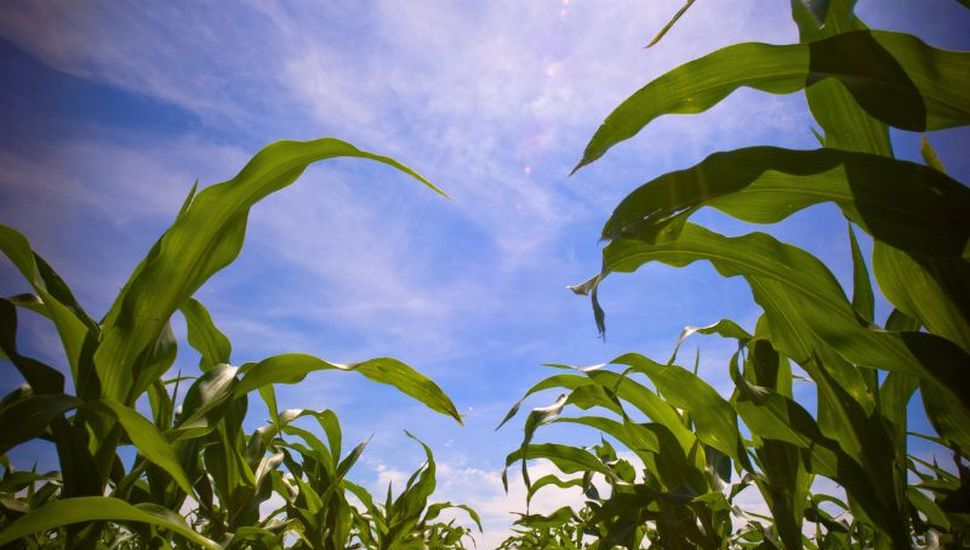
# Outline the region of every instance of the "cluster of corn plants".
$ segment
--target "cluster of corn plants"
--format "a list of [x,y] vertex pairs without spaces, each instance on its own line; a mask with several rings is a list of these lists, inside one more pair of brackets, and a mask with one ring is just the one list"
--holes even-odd
[[[0,249],[30,285],[31,293],[0,299],[0,357],[17,369],[25,383],[0,401],[0,453],[5,471],[0,484],[0,546],[14,548],[281,548],[344,549],[355,539],[359,548],[411,548],[427,539],[439,542],[435,548],[459,548],[466,531],[434,520],[445,505],[426,505],[435,480],[432,454],[414,491],[380,517],[370,505],[362,513],[348,501],[350,493],[369,504],[365,491],[344,478],[364,449],[363,443],[341,458],[341,431],[332,411],[278,410],[273,385],[297,383],[316,370],[358,372],[373,381],[386,384],[461,423],[455,405],[433,381],[397,359],[378,358],[354,364],[337,364],[304,354],[279,354],[254,363],[233,364],[231,344],[193,294],[216,272],[231,263],[241,251],[250,208],[264,197],[293,183],[310,163],[336,157],[360,157],[390,165],[443,195],[431,182],[395,160],[363,151],[343,141],[329,138],[305,142],[277,142],[263,149],[232,179],[197,192],[195,186],[174,221],[135,270],[101,322],[88,315],[56,272],[18,231],[0,224]],[[17,346],[17,308],[29,309],[51,320],[65,352],[65,367],[56,368],[20,353]],[[5,453],[23,443],[41,440],[54,444],[61,470],[42,474],[14,470]],[[179,312],[186,319],[188,343],[200,353],[199,375],[167,378],[178,353],[169,320]],[[244,427],[250,397],[259,394],[271,416],[270,423],[247,434]],[[291,423],[302,416],[314,418],[329,442]],[[282,502],[281,509],[265,516],[260,507]],[[146,401],[151,412],[146,417],[135,406]]]
[[[524,527],[508,544],[540,537],[548,548],[730,548],[966,547],[970,545],[970,385],[966,384],[970,361],[970,190],[947,174],[923,136],[924,165],[894,158],[888,128],[926,132],[970,124],[970,54],[933,48],[912,35],[868,29],[854,12],[854,0],[790,2],[801,42],[792,45],[736,44],[689,62],[650,82],[615,109],[593,136],[577,169],[598,159],[612,146],[633,136],[659,115],[702,113],[743,85],[773,94],[803,91],[819,127],[817,151],[758,147],[715,153],[693,167],[662,175],[636,189],[621,202],[605,224],[602,271],[572,290],[591,296],[596,324],[606,330],[597,292],[607,275],[634,271],[653,261],[679,268],[698,261],[710,262],[723,277],[743,277],[763,314],[750,332],[729,319],[683,332],[717,334],[738,344],[726,369],[735,385],[727,399],[690,369],[677,365],[677,353],[663,363],[631,352],[596,368],[567,367],[527,391],[566,390],[551,406],[534,409],[526,419],[523,445],[507,457],[507,467],[520,461],[529,496],[547,485],[583,487],[587,497],[584,510],[523,518]],[[824,263],[805,251],[761,231],[731,238],[689,221],[698,209],[709,206],[747,223],[773,224],[804,208],[823,202],[834,203],[846,217],[854,274],[850,298]],[[564,422],[592,427],[626,448],[628,461],[600,445],[592,448],[532,442],[539,426]],[[924,434],[954,458],[952,463],[927,462],[909,453],[907,407],[917,394],[935,434]],[[793,397],[794,362],[812,385],[817,401],[814,415]],[[552,476],[532,482],[526,465],[530,459],[546,459],[572,478]],[[767,511],[741,510],[735,497],[748,486],[759,491]],[[870,268],[892,313],[876,320]],[[827,494],[812,490],[815,478],[827,478],[840,488]],[[870,234],[874,246],[868,255],[855,239],[857,229]],[[570,405],[589,412],[572,417],[561,414]]]

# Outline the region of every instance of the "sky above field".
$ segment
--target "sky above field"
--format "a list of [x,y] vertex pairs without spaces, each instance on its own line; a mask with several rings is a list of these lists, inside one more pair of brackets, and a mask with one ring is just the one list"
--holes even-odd
[[[706,263],[679,270],[655,265],[609,281],[600,289],[609,333],[599,339],[588,302],[565,289],[598,271],[600,227],[618,201],[637,186],[669,170],[690,166],[712,152],[762,143],[804,149],[817,147],[803,95],[775,96],[743,89],[703,115],[662,118],[594,164],[568,177],[590,136],[613,107],[649,80],[690,59],[739,41],[796,42],[787,2],[698,2],[660,44],[646,51],[642,47],[676,10],[681,0],[537,0],[466,2],[427,0],[308,2],[6,2],[0,22],[0,221],[21,230],[69,283],[92,316],[103,315],[127,276],[172,219],[196,178],[205,186],[231,178],[259,148],[271,141],[335,136],[411,165],[454,197],[448,202],[387,166],[356,160],[330,161],[311,167],[297,183],[253,208],[246,245],[237,263],[213,277],[197,295],[232,341],[234,363],[297,350],[344,363],[379,356],[397,356],[432,377],[448,392],[464,416],[464,428],[396,393],[354,375],[323,373],[278,390],[283,408],[335,409],[352,440],[375,436],[354,473],[374,489],[392,479],[399,484],[422,460],[421,450],[402,434],[405,427],[430,444],[439,462],[439,496],[478,507],[486,523],[485,548],[502,538],[513,511],[525,508],[520,484],[506,497],[498,477],[505,457],[519,443],[521,419],[495,433],[497,422],[529,386],[552,372],[543,363],[598,364],[630,350],[665,360],[685,324],[704,325],[729,316],[750,329],[759,313],[743,281],[720,279]],[[936,47],[970,50],[970,12],[952,0],[860,1],[859,11],[870,26],[915,32]],[[821,207],[800,213],[772,231],[822,257],[850,292],[851,269],[844,222],[834,209]],[[965,182],[970,174],[970,132],[949,130],[931,137],[950,173]],[[689,345],[701,347],[700,373],[725,393],[731,389],[725,365],[731,347],[715,339],[699,337]],[[54,331],[28,314],[19,335],[24,348],[44,360],[63,367]],[[5,259],[0,262],[0,292],[7,295],[27,290]],[[732,235],[752,230],[715,213],[702,212],[698,219]],[[51,448],[31,447],[14,454],[22,463],[56,464]],[[561,441],[596,443],[592,432],[552,428],[547,436]],[[916,158],[918,135],[895,134],[899,157]],[[4,393],[21,383],[10,365],[1,365],[0,388]],[[198,358],[186,344],[177,365],[190,372]],[[567,496],[548,494],[537,509],[566,503]],[[528,403],[540,407],[556,398],[548,394]],[[265,413],[253,408],[252,425],[265,421]],[[184,336],[184,322],[175,318],[176,333]]]

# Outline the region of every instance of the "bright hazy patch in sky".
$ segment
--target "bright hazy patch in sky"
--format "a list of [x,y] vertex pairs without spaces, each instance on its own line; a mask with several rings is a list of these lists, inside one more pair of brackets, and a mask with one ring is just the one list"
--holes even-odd
[[[376,434],[355,474],[374,487],[419,466],[422,454],[400,431],[406,427],[431,444],[440,462],[439,496],[481,508],[489,531],[484,548],[501,539],[512,511],[525,509],[521,484],[505,497],[498,477],[505,457],[520,441],[517,420],[497,433],[492,429],[524,390],[548,373],[542,362],[598,363],[630,350],[666,358],[684,324],[707,324],[727,316],[750,328],[759,313],[742,281],[721,279],[705,264],[679,270],[655,267],[609,281],[602,290],[610,338],[599,341],[588,303],[564,289],[599,269],[598,231],[614,205],[634,187],[665,171],[686,167],[715,151],[757,144],[814,149],[810,118],[801,95],[774,96],[743,89],[701,116],[662,118],[596,163],[567,179],[587,140],[614,106],[653,77],[697,56],[738,41],[790,42],[797,39],[784,2],[698,2],[659,45],[644,51],[643,46],[679,6],[681,0],[593,2],[584,0],[365,2],[171,2],[151,4],[7,1],[0,17],[0,124],[0,219],[27,234],[95,316],[104,312],[130,271],[173,217],[195,179],[206,185],[230,178],[259,147],[271,141],[332,135],[406,162],[446,190],[455,200],[447,202],[385,167],[345,159],[312,167],[297,184],[255,207],[240,261],[211,280],[198,295],[233,342],[235,363],[295,350],[342,362],[385,355],[401,358],[438,380],[466,416],[464,429],[388,390],[352,376],[321,374],[278,391],[284,407],[334,408],[354,440]],[[913,31],[939,47],[970,49],[967,17],[953,0],[875,2],[860,2],[860,10],[871,25]],[[821,256],[849,289],[849,253],[842,219],[834,209],[814,208],[782,224],[777,234]],[[725,343],[700,336],[702,374],[718,388],[729,392]],[[945,132],[933,143],[957,178],[970,173],[966,132]],[[28,351],[59,365],[55,336],[37,319],[27,318],[21,336]],[[556,427],[547,436],[577,443],[598,441],[591,432]],[[705,212],[703,220],[728,233],[748,232],[748,227]],[[4,295],[24,290],[6,262],[0,273]],[[535,504],[538,510],[557,508],[566,497],[550,493]],[[913,157],[915,136],[900,135],[900,156]],[[0,386],[5,392],[21,382],[4,368]],[[179,365],[189,370],[196,362],[187,344]],[[36,448],[30,451],[53,467],[50,449]],[[543,396],[528,405],[544,405],[555,396]]]

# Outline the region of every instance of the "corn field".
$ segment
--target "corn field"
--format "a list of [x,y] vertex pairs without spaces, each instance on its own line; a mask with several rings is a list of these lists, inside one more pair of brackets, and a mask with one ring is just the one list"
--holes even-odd
[[[766,145],[717,152],[684,169],[663,174],[628,192],[602,225],[602,263],[569,289],[591,301],[593,323],[607,336],[607,312],[598,299],[614,279],[656,263],[675,268],[708,262],[720,277],[742,279],[761,313],[752,327],[732,318],[684,329],[668,357],[650,358],[634,350],[591,367],[552,362],[553,374],[534,384],[497,424],[506,431],[527,402],[520,446],[508,450],[501,482],[521,478],[527,498],[502,549],[970,548],[970,263],[970,190],[947,172],[931,145],[934,132],[970,125],[970,53],[931,47],[932,38],[869,28],[855,13],[855,0],[790,0],[800,40],[792,44],[737,43],[709,53],[652,79],[613,110],[591,138],[573,172],[579,171],[665,115],[704,113],[744,87],[768,94],[803,94],[815,122],[816,150],[795,150]],[[0,251],[32,291],[0,298],[0,368],[14,369],[23,384],[0,400],[0,547],[16,549],[442,549],[474,548],[483,526],[479,513],[465,502],[434,501],[437,471],[434,453],[418,436],[407,433],[425,457],[404,484],[373,495],[354,475],[369,441],[347,443],[334,411],[281,407],[274,388],[318,377],[361,375],[426,407],[461,424],[460,409],[434,380],[400,360],[384,356],[346,365],[299,352],[274,355],[256,362],[234,363],[232,343],[195,293],[237,258],[243,247],[251,207],[297,182],[309,165],[347,156],[385,165],[446,199],[446,192],[403,163],[332,137],[308,141],[277,141],[260,150],[232,179],[192,191],[101,318],[88,314],[67,283],[16,228],[0,224]],[[847,292],[825,262],[772,234],[773,226],[818,203],[838,208],[852,262],[852,288]],[[49,365],[18,351],[18,316],[28,311],[47,319],[63,350],[62,365]],[[700,358],[680,349],[696,334],[722,337],[735,350],[721,370],[731,376],[728,392],[700,376]],[[54,445],[60,469],[44,473],[13,464],[6,453],[37,440]],[[729,237],[690,219],[704,207],[764,229]],[[197,372],[172,374],[178,353],[172,319],[183,318],[189,345],[201,356]],[[581,490],[583,503],[540,514],[529,509],[536,494],[563,489]],[[922,133],[922,163],[897,158],[890,130]],[[569,424],[590,441],[584,445],[543,440],[546,426]],[[932,441],[950,454],[948,463],[930,462],[911,453],[914,438]],[[690,0],[647,46],[705,5]],[[247,431],[255,402],[269,410],[269,423]],[[916,433],[911,426],[914,405],[924,413],[933,433]],[[738,495],[755,492],[764,507],[748,509]],[[553,465],[558,473],[532,476],[537,462]],[[877,302],[891,305],[888,317],[877,318]],[[569,361],[545,349],[550,361]]]

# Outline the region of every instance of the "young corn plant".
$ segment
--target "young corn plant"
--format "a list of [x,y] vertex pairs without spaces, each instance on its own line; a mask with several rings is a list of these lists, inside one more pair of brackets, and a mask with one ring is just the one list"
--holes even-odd
[[[779,46],[747,42],[726,47],[677,68],[647,84],[616,108],[592,137],[576,170],[594,161],[661,115],[702,113],[742,86],[777,94],[802,91],[821,130],[815,134],[823,147],[812,151],[757,147],[715,153],[695,166],[655,177],[622,200],[605,224],[602,270],[572,290],[591,297],[596,324],[604,332],[604,314],[596,295],[610,274],[632,272],[653,261],[679,268],[698,261],[710,262],[723,277],[743,277],[763,313],[751,335],[731,320],[684,331],[717,334],[736,341],[739,349],[727,366],[736,389],[728,400],[674,358],[662,364],[634,353],[611,360],[620,373],[604,367],[551,376],[526,394],[557,387],[567,391],[553,406],[534,410],[527,418],[523,446],[508,457],[508,466],[521,460],[527,485],[526,459],[546,458],[565,473],[595,474],[610,480],[612,491],[605,504],[590,498],[588,506],[601,511],[582,523],[586,533],[598,538],[598,548],[639,548],[650,543],[673,547],[906,548],[915,544],[961,547],[970,544],[970,477],[965,458],[970,448],[970,387],[966,382],[970,353],[970,190],[945,172],[924,135],[922,164],[895,159],[888,128],[927,132],[970,124],[970,53],[940,50],[909,34],[870,30],[854,13],[854,0],[791,1],[792,15],[800,34],[800,43]],[[747,223],[774,224],[811,205],[833,202],[846,218],[854,272],[851,298],[821,260],[762,231],[729,238],[689,220],[698,209],[709,206]],[[618,478],[582,448],[530,441],[537,426],[564,421],[589,425],[621,443],[644,463],[641,478]],[[910,456],[906,408],[916,394],[936,434],[926,436],[953,452],[954,464],[948,468]],[[815,416],[792,397],[792,361],[808,376],[817,397]],[[738,510],[731,500],[739,484],[756,486],[769,514]],[[870,283],[870,268],[893,312],[881,322],[875,318],[876,294]],[[565,405],[604,408],[611,416],[560,417]],[[811,493],[816,476],[834,481],[846,497]],[[863,252],[854,233],[860,229],[872,237],[872,253]],[[726,511],[746,522],[737,528],[723,518]],[[634,381],[642,375],[653,387]]]
[[392,484],[389,483],[384,504],[375,503],[373,497],[363,488],[348,481],[347,489],[355,495],[365,507],[360,511],[354,510],[354,537],[358,543],[350,547],[383,550],[402,550],[415,549],[438,550],[465,550],[465,537],[474,542],[469,528],[458,525],[452,520],[446,522],[438,519],[442,512],[448,509],[459,509],[467,514],[481,533],[482,527],[478,513],[467,505],[448,502],[428,504],[428,500],[436,486],[436,466],[431,449],[425,444],[409,433],[407,435],[419,443],[425,452],[426,462],[408,478],[404,490],[394,499]]
[[[276,548],[299,516],[282,522],[260,518],[260,507],[276,490],[286,499],[291,495],[277,468],[289,458],[292,475],[312,469],[317,485],[296,488],[301,502],[310,502],[315,492],[324,502],[306,518],[328,533],[332,548],[342,547],[351,514],[336,494],[343,475],[353,461],[337,462],[339,444],[317,449],[290,422],[299,416],[314,416],[329,436],[337,420],[330,412],[277,411],[273,385],[297,383],[316,370],[356,372],[376,382],[390,385],[435,411],[462,421],[453,403],[433,381],[396,359],[378,358],[354,364],[338,364],[304,354],[282,354],[251,363],[233,364],[231,344],[193,294],[215,273],[230,264],[241,251],[250,208],[264,197],[295,182],[309,164],[334,157],[358,157],[390,165],[444,196],[432,183],[396,160],[360,150],[346,142],[328,138],[307,142],[283,141],[266,146],[232,179],[197,192],[194,187],[173,222],[134,271],[106,315],[98,322],[88,315],[56,272],[17,230],[0,224],[0,250],[30,285],[33,293],[0,299],[0,352],[26,382],[0,402],[0,456],[24,442],[43,440],[54,443],[61,472],[41,475],[14,471],[4,457],[5,471],[0,490],[0,547],[89,549],[112,547]],[[20,353],[17,346],[17,308],[29,309],[49,319],[59,335],[65,354],[65,368],[56,368]],[[189,344],[201,353],[200,376],[165,379],[178,353],[169,320],[178,312],[186,319]],[[248,435],[243,429],[250,395],[258,392],[270,409],[273,423]],[[300,464],[292,465],[294,444],[281,441],[282,434],[296,434],[310,445]],[[134,406],[147,395],[152,417],[144,417]],[[135,455],[129,468],[118,450],[131,445]],[[304,524],[302,532],[308,537],[318,535]]]

